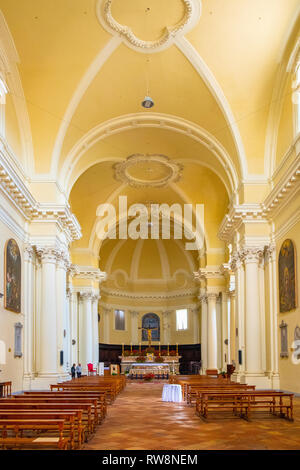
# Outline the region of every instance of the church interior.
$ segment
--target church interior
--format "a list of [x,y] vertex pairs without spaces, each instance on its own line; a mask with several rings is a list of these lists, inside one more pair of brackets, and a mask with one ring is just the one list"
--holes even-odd
[[[300,318],[299,295],[300,245],[300,0],[44,0],[0,0],[0,449],[202,449],[300,449]],[[139,435],[141,421],[146,433]]]

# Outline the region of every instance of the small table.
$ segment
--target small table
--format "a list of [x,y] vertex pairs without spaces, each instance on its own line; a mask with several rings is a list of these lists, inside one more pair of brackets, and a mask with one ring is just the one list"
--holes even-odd
[[173,402],[182,402],[182,392],[181,385],[175,384],[165,384],[163,388],[162,397],[162,401]]

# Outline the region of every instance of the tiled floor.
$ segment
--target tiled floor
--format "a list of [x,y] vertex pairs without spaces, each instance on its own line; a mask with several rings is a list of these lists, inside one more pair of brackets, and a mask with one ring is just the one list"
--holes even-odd
[[127,384],[125,389],[108,409],[108,415],[105,421],[98,429],[94,437],[85,445],[83,449],[116,450],[197,450],[214,449],[242,450],[253,449],[262,450],[273,449],[300,450],[300,398],[295,398],[295,421],[291,422],[275,417],[253,418],[250,423],[239,418],[225,417],[218,416],[205,422],[195,415],[194,407],[184,404],[166,403],[161,401],[162,389],[163,385],[158,383],[134,383]]

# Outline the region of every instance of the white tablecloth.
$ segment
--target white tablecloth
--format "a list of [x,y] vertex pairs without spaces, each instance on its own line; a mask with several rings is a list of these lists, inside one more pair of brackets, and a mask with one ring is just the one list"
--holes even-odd
[[182,402],[182,393],[181,386],[177,384],[167,384],[163,386],[162,401],[175,402]]

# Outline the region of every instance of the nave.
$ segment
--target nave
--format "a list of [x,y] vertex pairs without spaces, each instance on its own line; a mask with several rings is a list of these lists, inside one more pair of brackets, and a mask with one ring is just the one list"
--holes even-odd
[[83,446],[83,450],[254,450],[295,450],[299,448],[300,442],[300,397],[294,397],[294,423],[282,419],[268,417],[261,419],[252,418],[250,422],[237,418],[211,417],[205,422],[195,414],[195,406],[183,403],[169,403],[161,402],[163,383],[135,383],[129,382],[124,390],[118,396],[112,406],[108,408],[107,418],[89,442]]

